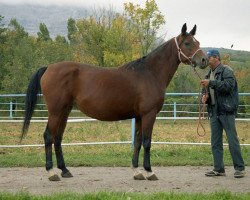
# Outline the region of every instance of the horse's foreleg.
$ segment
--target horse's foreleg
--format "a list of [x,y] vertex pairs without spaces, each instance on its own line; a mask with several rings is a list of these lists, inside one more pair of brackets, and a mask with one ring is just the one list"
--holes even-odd
[[48,124],[47,126],[44,133],[45,152],[46,158],[46,170],[48,171],[49,175],[49,180],[52,181],[59,181],[60,179],[56,173],[55,173],[53,169],[52,152],[52,141],[53,143],[52,137],[48,128]]
[[134,143],[134,152],[132,160],[132,166],[134,173],[134,179],[137,180],[144,180],[146,179],[140,170],[138,169],[139,155],[142,143],[142,139],[141,124],[141,119],[136,119],[136,127]]
[[141,124],[141,120],[137,119],[136,120],[135,134],[134,139],[134,152],[132,160],[132,164],[133,168],[137,168],[138,166],[139,159],[139,155],[142,143],[142,139]]
[[144,155],[143,166],[147,173],[147,177],[145,177],[149,180],[158,180],[157,176],[154,173],[151,168],[150,157],[151,142],[152,138],[152,133],[153,127],[155,120],[156,116],[156,112],[153,112],[146,115],[142,118],[142,141],[144,149]]

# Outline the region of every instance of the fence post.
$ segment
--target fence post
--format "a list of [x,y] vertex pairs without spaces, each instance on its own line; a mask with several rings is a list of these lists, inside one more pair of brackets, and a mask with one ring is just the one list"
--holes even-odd
[[131,135],[132,145],[131,143],[133,149],[134,147],[134,142],[135,128],[135,118],[132,118],[131,127]]
[[177,110],[176,106],[176,102],[174,102],[174,121],[176,121],[177,116],[176,112]]
[[13,104],[14,103],[10,102],[10,105],[9,116],[11,120],[13,117]]

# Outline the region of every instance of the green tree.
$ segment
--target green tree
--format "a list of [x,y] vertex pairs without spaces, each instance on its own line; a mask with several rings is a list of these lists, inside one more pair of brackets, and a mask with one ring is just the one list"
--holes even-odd
[[44,23],[40,23],[39,28],[39,30],[41,31],[37,32],[38,37],[38,41],[50,41],[52,40],[50,36],[50,34],[48,30],[46,25]]
[[38,65],[47,65],[53,63],[59,62],[67,60],[73,60],[73,56],[72,49],[68,43],[64,41],[66,40],[65,38],[61,36],[57,36],[55,40],[53,41],[41,41],[37,42],[36,47],[35,53],[37,58]]
[[133,28],[127,19],[123,15],[119,15],[117,14],[115,18],[114,18],[112,22],[112,26],[107,31],[104,37],[104,60],[105,66],[111,66],[111,67],[120,65],[130,61],[138,58],[139,57],[139,53],[140,47],[138,44],[136,34]]
[[76,24],[78,30],[79,30],[76,36],[76,37],[79,42],[78,48],[76,48],[78,52],[77,51],[77,56],[80,62],[81,61],[85,61],[101,66],[105,66],[104,59],[104,50],[105,52],[104,43],[104,38],[107,31],[109,27],[110,21],[108,20],[111,20],[108,15],[105,14],[107,13],[100,13],[99,12],[100,16],[96,15],[93,15],[88,18],[84,19],[78,20]]
[[16,19],[11,19],[9,25],[9,32],[10,30],[9,34],[13,39],[15,41],[12,41],[18,43],[18,41],[22,38],[28,37],[28,33],[25,31],[24,27],[20,25]]
[[[242,92],[248,92],[249,94],[250,90],[250,86],[249,82],[250,78],[250,69],[248,68],[249,69],[245,69],[244,72],[245,76],[244,76],[238,81],[239,83],[239,90]],[[243,98],[244,104],[249,105],[250,105],[250,97],[248,96],[247,98],[247,96]],[[246,112],[250,113],[248,112],[250,112],[250,107],[249,106],[245,108]]]
[[35,47],[36,39],[28,36],[28,34],[20,24],[14,19],[12,19],[9,24],[9,28],[7,29],[5,34],[6,36],[6,41],[4,45],[4,51],[3,53],[5,57],[5,61],[3,67],[5,71],[5,75],[2,81],[2,91],[5,91],[7,93],[18,93],[26,91],[27,83],[28,79],[32,72],[32,68],[34,67],[35,61],[34,49]]
[[128,20],[126,16],[116,13],[111,10],[101,10],[92,14],[89,18],[78,20],[76,22],[77,31],[74,35],[74,38],[77,42],[74,43],[76,51],[75,53],[77,60],[81,62],[85,62],[105,67],[112,67],[120,65],[140,57],[140,43],[138,43],[138,36],[133,24]]
[[69,43],[73,43],[76,42],[76,37],[75,39],[77,31],[76,23],[75,19],[71,18],[69,18],[67,22],[67,28],[68,32],[67,36],[69,41],[71,42]]
[[3,22],[4,17],[0,15],[0,45],[1,43],[0,48],[0,90],[1,92],[3,85],[2,87],[2,82],[3,78],[5,75],[6,71],[3,66],[4,66],[4,65],[6,61],[4,52],[6,40],[6,34],[5,34],[7,29],[4,27],[4,23]]
[[64,36],[58,35],[57,35],[55,39],[55,42],[60,43],[66,44],[67,42],[66,38]]
[[0,15],[0,43],[3,44],[5,42],[6,38],[5,34],[6,30],[5,26],[3,22],[4,17]]
[[164,17],[159,10],[155,0],[146,0],[145,7],[146,8],[142,8],[138,5],[134,5],[134,4],[130,2],[128,3],[124,3],[124,6],[125,12],[134,25],[138,35],[138,41],[140,42],[141,46],[141,56],[145,55],[154,48],[154,45],[156,41],[156,36],[157,32],[160,28],[165,22]]
[[181,64],[178,69],[178,70],[175,74],[168,88],[167,89],[168,92],[195,92],[195,91],[199,92],[199,79],[193,71],[191,67]]

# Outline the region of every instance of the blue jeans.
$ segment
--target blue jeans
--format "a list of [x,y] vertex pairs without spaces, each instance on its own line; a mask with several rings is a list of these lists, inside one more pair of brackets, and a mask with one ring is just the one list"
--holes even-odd
[[237,170],[244,170],[245,168],[244,162],[242,157],[241,150],[239,142],[235,125],[235,115],[223,115],[217,116],[216,113],[215,107],[213,107],[212,110],[212,115],[210,119],[211,133],[211,141],[212,151],[214,162],[214,170],[218,171],[223,170],[224,170],[223,153],[223,128],[225,131],[227,136],[229,147],[230,153],[233,161],[234,169]]

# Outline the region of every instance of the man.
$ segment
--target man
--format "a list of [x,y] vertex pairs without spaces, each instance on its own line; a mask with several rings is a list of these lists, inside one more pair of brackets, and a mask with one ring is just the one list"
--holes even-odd
[[239,141],[237,135],[235,123],[235,116],[237,111],[238,105],[238,93],[237,82],[235,78],[234,74],[232,70],[229,66],[222,65],[220,61],[220,56],[219,51],[215,49],[210,49],[207,53],[210,68],[211,68],[204,80],[201,80],[201,84],[204,88],[203,91],[202,102],[207,103],[207,107],[210,119],[211,135],[211,141],[212,151],[214,162],[214,169],[205,173],[206,176],[225,176],[225,171],[223,159],[223,129],[225,130],[228,140],[230,153],[232,158],[235,171],[234,176],[236,178],[241,178],[245,176],[245,167],[241,152]]

